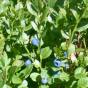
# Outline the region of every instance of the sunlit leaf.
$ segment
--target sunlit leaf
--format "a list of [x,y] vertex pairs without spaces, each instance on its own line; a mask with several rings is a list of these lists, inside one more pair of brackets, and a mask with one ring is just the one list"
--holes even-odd
[[88,28],[88,24],[86,24],[86,25],[78,28],[77,31],[79,32],[86,31]]
[[76,20],[77,22],[79,18],[79,16],[76,10],[72,9],[71,10],[71,11]]
[[62,36],[66,39],[69,39],[69,36],[67,34],[66,35],[62,29],[61,32]]
[[78,81],[78,85],[77,83],[78,87],[79,88],[88,88],[88,77],[82,77],[84,78],[80,78]]
[[78,67],[75,71],[74,75],[76,79],[79,79],[83,77],[86,77],[86,70],[82,67]]
[[33,81],[37,81],[37,77],[39,76],[39,73],[34,72],[30,74],[30,77]]
[[36,11],[32,8],[32,3],[29,1],[26,2],[26,3],[28,11],[32,14],[32,15],[37,16],[37,15]]
[[70,44],[68,48],[68,56],[69,56],[73,53],[75,53],[75,45],[74,44]]
[[20,84],[22,81],[20,78],[15,75],[12,77],[12,82],[15,84]]
[[41,49],[41,53],[40,54],[42,59],[46,59],[47,58],[51,55],[52,51],[49,47],[46,47]]

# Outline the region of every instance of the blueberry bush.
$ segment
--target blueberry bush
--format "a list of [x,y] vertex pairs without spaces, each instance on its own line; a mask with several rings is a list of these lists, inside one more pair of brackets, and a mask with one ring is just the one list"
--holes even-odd
[[88,0],[0,0],[0,88],[88,88],[88,29]]

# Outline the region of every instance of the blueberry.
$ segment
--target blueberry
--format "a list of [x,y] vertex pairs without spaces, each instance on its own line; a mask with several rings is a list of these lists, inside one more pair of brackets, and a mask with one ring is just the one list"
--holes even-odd
[[39,40],[37,38],[33,38],[31,42],[34,46],[38,46],[39,44]]
[[41,82],[44,84],[46,84],[48,81],[47,77],[43,78],[42,77]]
[[58,67],[62,66],[62,62],[56,59],[54,60],[54,64],[57,68]]
[[67,52],[65,50],[64,55],[65,59],[67,56]]
[[32,63],[29,59],[25,61],[25,65],[28,66],[32,64]]

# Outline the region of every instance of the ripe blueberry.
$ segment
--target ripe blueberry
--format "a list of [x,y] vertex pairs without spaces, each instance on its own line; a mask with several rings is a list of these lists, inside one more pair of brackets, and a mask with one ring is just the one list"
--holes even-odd
[[42,77],[41,82],[44,84],[46,84],[48,81],[47,77],[43,78]]
[[54,61],[54,65],[57,67],[58,67],[62,66],[62,62],[59,60],[55,59]]
[[31,64],[32,64],[32,63],[29,59],[25,61],[25,65],[28,66]]
[[39,44],[39,40],[37,38],[33,38],[31,42],[34,46],[38,46]]

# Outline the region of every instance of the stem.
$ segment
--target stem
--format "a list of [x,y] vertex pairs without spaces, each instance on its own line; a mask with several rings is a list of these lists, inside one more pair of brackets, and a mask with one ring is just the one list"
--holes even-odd
[[41,67],[42,69],[42,59],[40,55],[40,59]]
[[[42,69],[42,59],[41,54],[40,56],[41,50],[40,51],[41,47],[40,42],[38,48],[40,59],[41,67]],[[38,40],[41,41],[41,38]]]
[[70,43],[71,43],[75,32],[77,29],[78,25],[86,11],[86,7],[82,15],[77,22],[74,28],[71,36]]
[[85,49],[86,49],[86,42],[84,37],[83,40],[83,41]]
[[24,47],[27,52],[29,57],[31,57],[30,53],[27,47],[24,45]]
[[78,21],[75,26],[72,33],[71,37],[70,42],[71,43],[75,32],[79,23],[79,21]]
[[42,34],[40,29],[41,25],[39,25],[39,28],[38,35],[39,33],[38,37],[39,41],[39,45],[38,48],[40,61],[41,65],[40,70],[42,67],[42,63],[41,50],[41,36]]
[[23,45],[28,55],[28,56],[33,62],[33,59],[29,57],[31,57],[31,55],[27,47],[23,44],[22,43],[21,41],[22,46]]

